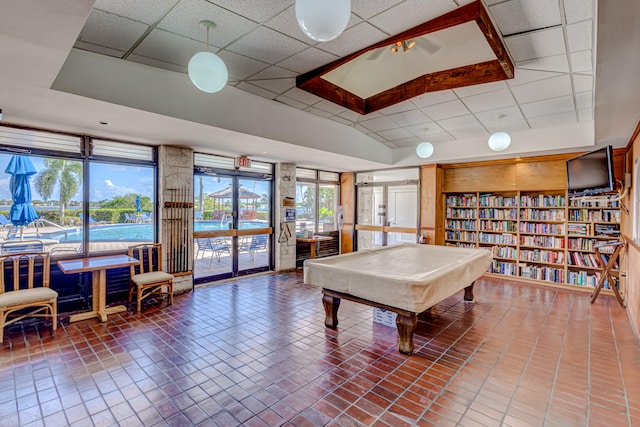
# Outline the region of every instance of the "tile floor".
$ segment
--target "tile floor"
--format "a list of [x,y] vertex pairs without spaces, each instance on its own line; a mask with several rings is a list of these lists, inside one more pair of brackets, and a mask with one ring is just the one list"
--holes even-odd
[[301,272],[245,277],[177,296],[171,307],[148,306],[141,316],[129,312],[112,315],[104,325],[93,319],[69,325],[65,315],[54,339],[46,326],[27,325],[12,328],[0,349],[0,426],[104,426],[273,425],[318,426],[625,426],[640,425],[640,348],[631,330],[626,313],[612,297],[602,296],[591,306],[588,294],[488,280],[477,283],[475,304],[464,304],[459,293],[431,309],[432,322],[415,334],[416,353],[408,358],[396,352],[397,336],[394,328],[372,323],[372,308],[344,300],[338,315],[340,322],[338,331],[324,329],[320,290],[303,284]]

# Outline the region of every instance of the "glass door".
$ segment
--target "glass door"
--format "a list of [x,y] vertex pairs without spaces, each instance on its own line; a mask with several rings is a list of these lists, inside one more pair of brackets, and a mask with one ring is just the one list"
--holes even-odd
[[240,275],[269,270],[273,264],[271,252],[271,181],[267,180],[236,176],[195,174],[194,179],[194,282],[199,283],[233,277]]
[[385,183],[369,185],[359,185],[357,193],[357,249],[367,249],[407,242],[416,243],[418,219],[418,185],[414,183],[408,184],[398,184]]

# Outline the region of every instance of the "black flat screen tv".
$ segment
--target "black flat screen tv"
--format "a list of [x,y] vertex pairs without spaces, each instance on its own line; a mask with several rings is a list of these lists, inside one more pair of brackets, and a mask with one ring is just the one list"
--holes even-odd
[[569,196],[585,196],[614,191],[616,187],[613,164],[613,153],[612,146],[605,147],[573,158],[567,159],[566,164]]

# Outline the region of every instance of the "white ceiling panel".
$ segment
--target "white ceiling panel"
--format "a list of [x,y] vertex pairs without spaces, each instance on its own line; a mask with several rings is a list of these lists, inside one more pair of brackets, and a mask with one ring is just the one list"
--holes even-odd
[[75,41],[74,47],[80,49],[100,54],[114,57],[121,58],[125,53],[125,51],[114,49],[107,47],[93,44],[81,41]]
[[582,92],[593,89],[593,76],[587,75],[573,74],[573,83],[575,92]]
[[367,47],[376,42],[386,39],[389,35],[381,31],[370,24],[365,22],[362,22],[354,26],[345,30],[342,36],[328,42],[318,44],[318,48],[342,57]]
[[125,17],[150,25],[154,23],[168,12],[180,0],[138,0],[134,1],[128,0],[95,0],[94,9],[98,9],[116,14]]
[[558,2],[558,0],[512,0],[490,6],[490,11],[501,31],[503,36],[530,31],[543,28],[547,28],[561,24],[561,20]]
[[503,131],[510,131],[510,132],[529,129],[529,126],[522,114],[519,107],[514,106],[512,107],[504,108],[475,114],[476,117],[483,126],[490,132]]
[[402,140],[411,137],[411,134],[403,128],[396,128],[392,129],[380,131],[377,133],[384,138],[397,144],[396,140]]
[[271,64],[275,64],[284,59],[301,52],[309,46],[293,38],[284,35],[265,27],[259,27],[244,37],[228,46],[228,49],[237,53],[266,62]]
[[452,89],[457,96],[461,98],[477,95],[484,93],[492,92],[501,90],[507,88],[506,82],[511,80],[493,82],[468,86]]
[[378,28],[390,35],[397,34],[456,9],[457,7],[456,3],[451,0],[430,0],[427,4],[422,0],[406,0],[400,4],[385,11],[371,18],[369,21]]
[[570,24],[581,21],[593,18],[594,8],[596,1],[592,0],[564,0],[564,9],[567,23]]
[[400,126],[409,126],[431,122],[431,121],[422,111],[418,109],[407,111],[387,116],[390,118]]
[[419,138],[415,137],[411,137],[407,138],[398,140],[393,140],[393,143],[399,147],[414,147],[418,145],[418,144],[423,141]]
[[352,12],[356,14],[360,17],[364,19],[368,19],[388,9],[401,2],[403,0],[352,0],[351,3],[352,8]]
[[483,111],[494,110],[500,108],[508,107],[516,104],[516,103],[509,89],[501,90],[480,94],[463,98],[462,101],[470,111],[475,113]]
[[432,137],[430,136],[446,133],[444,129],[435,122],[428,122],[417,125],[407,126],[404,128],[413,135],[419,138],[424,139],[429,139]]
[[443,133],[435,133],[428,136],[428,141],[431,142],[436,143],[440,142],[453,141],[455,140],[454,136],[446,132],[441,132]]
[[584,92],[576,93],[575,97],[576,107],[578,110],[585,109],[589,108],[589,109],[593,107],[593,91],[588,91]]
[[[187,66],[191,57],[197,53],[206,49],[205,45],[196,41],[162,30],[154,29],[139,45],[133,52],[135,54],[179,65],[185,67]],[[217,51],[213,47],[212,51]]]
[[478,126],[473,128],[465,128],[453,130],[448,133],[452,134],[456,139],[462,139],[482,137],[488,137],[490,134],[482,127]]
[[184,74],[184,78],[188,80],[188,76],[186,74],[188,67],[166,62],[159,60],[138,55],[133,54],[128,57],[130,61],[141,64],[172,71],[179,72]]
[[447,131],[450,132],[466,129],[474,129],[477,131],[481,131],[484,129],[481,123],[471,114],[467,114],[467,115],[440,120],[439,119],[438,123],[441,127]]
[[290,78],[294,78],[298,75],[295,72],[288,70],[275,66],[271,66],[250,77],[253,79],[267,79]]
[[291,78],[284,78],[280,79],[255,79],[247,80],[247,82],[252,84],[263,88],[275,93],[280,94],[285,92],[295,85],[295,79]]
[[548,115],[575,111],[574,99],[572,95],[555,98],[542,100],[542,101],[533,102],[521,105],[521,108],[526,118],[529,119],[536,117]]
[[524,69],[545,71],[567,73],[569,72],[569,65],[568,58],[566,54],[540,58],[519,62],[515,64],[518,69]]
[[374,119],[358,121],[360,122],[358,123],[371,131],[376,132],[397,128],[398,126],[397,124],[387,117],[379,117]]
[[564,126],[576,123],[577,122],[576,113],[574,112],[568,112],[564,113],[559,113],[542,116],[529,119],[532,128],[546,128],[560,126]]
[[247,82],[240,82],[236,87],[242,90],[268,99],[274,99],[278,94],[263,88],[259,87]]
[[569,51],[573,52],[592,49],[593,43],[593,24],[591,20],[566,26],[567,28],[567,40]]
[[378,110],[379,113],[385,115],[392,115],[403,112],[414,110],[417,108],[410,100],[406,100],[392,105],[388,107]]
[[442,90],[444,91],[430,92],[426,93],[422,95],[412,98],[411,102],[419,108],[427,107],[433,105],[443,103],[448,101],[457,100],[458,98],[452,90]]
[[513,94],[518,103],[523,104],[532,102],[571,94],[572,92],[571,80],[569,75],[561,75],[561,76],[534,82],[510,88]]
[[593,108],[590,108],[586,109],[578,110],[578,119],[580,122],[587,121],[592,121],[593,119]]
[[144,33],[148,29],[148,25],[126,18],[98,10],[93,10],[88,18],[87,23],[79,35],[78,40],[97,45],[127,52]]
[[307,106],[315,104],[322,101],[324,99],[310,93],[294,87],[285,93],[284,95],[290,98],[298,101],[307,105]]
[[274,99],[279,102],[298,109],[303,109],[307,107],[307,104],[305,104],[301,102],[283,95],[279,95]]
[[279,67],[291,70],[297,73],[303,73],[312,70],[329,62],[331,62],[337,59],[337,57],[314,47],[310,47],[283,60],[277,63]]
[[207,0],[239,15],[244,16],[256,22],[263,23],[267,21],[279,13],[291,6],[291,0],[272,0],[260,2],[259,7],[256,7],[255,2],[249,1],[227,0]]
[[323,100],[316,104],[314,104],[314,107],[316,107],[332,114],[335,115],[339,114],[346,110],[346,108],[344,107],[324,99]]
[[469,111],[465,105],[458,99],[451,101],[422,108],[422,111],[426,113],[428,117],[434,120],[439,121],[443,119],[464,115],[469,113]]
[[532,70],[521,68],[517,68],[514,74],[515,74],[514,78],[506,81],[506,84],[511,87],[520,85],[532,82],[546,79],[559,76],[562,74],[560,73],[545,71]]
[[508,49],[514,61],[519,62],[536,58],[551,56],[566,53],[564,34],[561,27],[547,29],[524,34],[515,35],[504,39]]
[[587,51],[574,52],[570,54],[571,67],[573,72],[586,73],[590,73],[593,71],[592,60],[592,50],[585,50]]
[[285,34],[298,40],[310,45],[317,45],[317,42],[307,37],[302,31],[297,23],[294,6],[292,5],[281,13],[275,16],[264,24],[267,27],[275,30],[283,34]]
[[270,65],[226,50],[219,52],[218,55],[223,61],[227,67],[230,78],[241,80],[247,79],[249,77],[254,75],[262,70],[266,69]]
[[158,23],[157,27],[200,41],[206,42],[206,29],[199,24],[203,20],[209,20],[215,23],[216,27],[209,30],[209,43],[214,46],[223,47],[258,27],[257,23],[227,10],[212,4],[205,0],[182,0]]
[[304,110],[307,111],[315,115],[320,117],[327,118],[333,115],[333,114],[321,109],[313,107],[308,107],[308,108]]

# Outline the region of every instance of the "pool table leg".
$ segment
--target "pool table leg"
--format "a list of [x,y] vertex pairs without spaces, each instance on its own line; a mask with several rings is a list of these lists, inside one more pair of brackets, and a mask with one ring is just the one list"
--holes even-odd
[[396,323],[399,336],[399,342],[398,349],[401,354],[407,355],[411,355],[414,349],[413,338],[413,334],[417,325],[417,315],[411,312],[409,316],[398,313],[396,319]]
[[464,288],[464,301],[473,301],[474,299],[473,289],[475,282],[475,281],[468,286]]
[[338,324],[337,314],[340,304],[340,298],[338,298],[326,295],[323,295],[323,299],[322,299],[326,317],[325,318],[325,326],[332,329],[336,329]]

